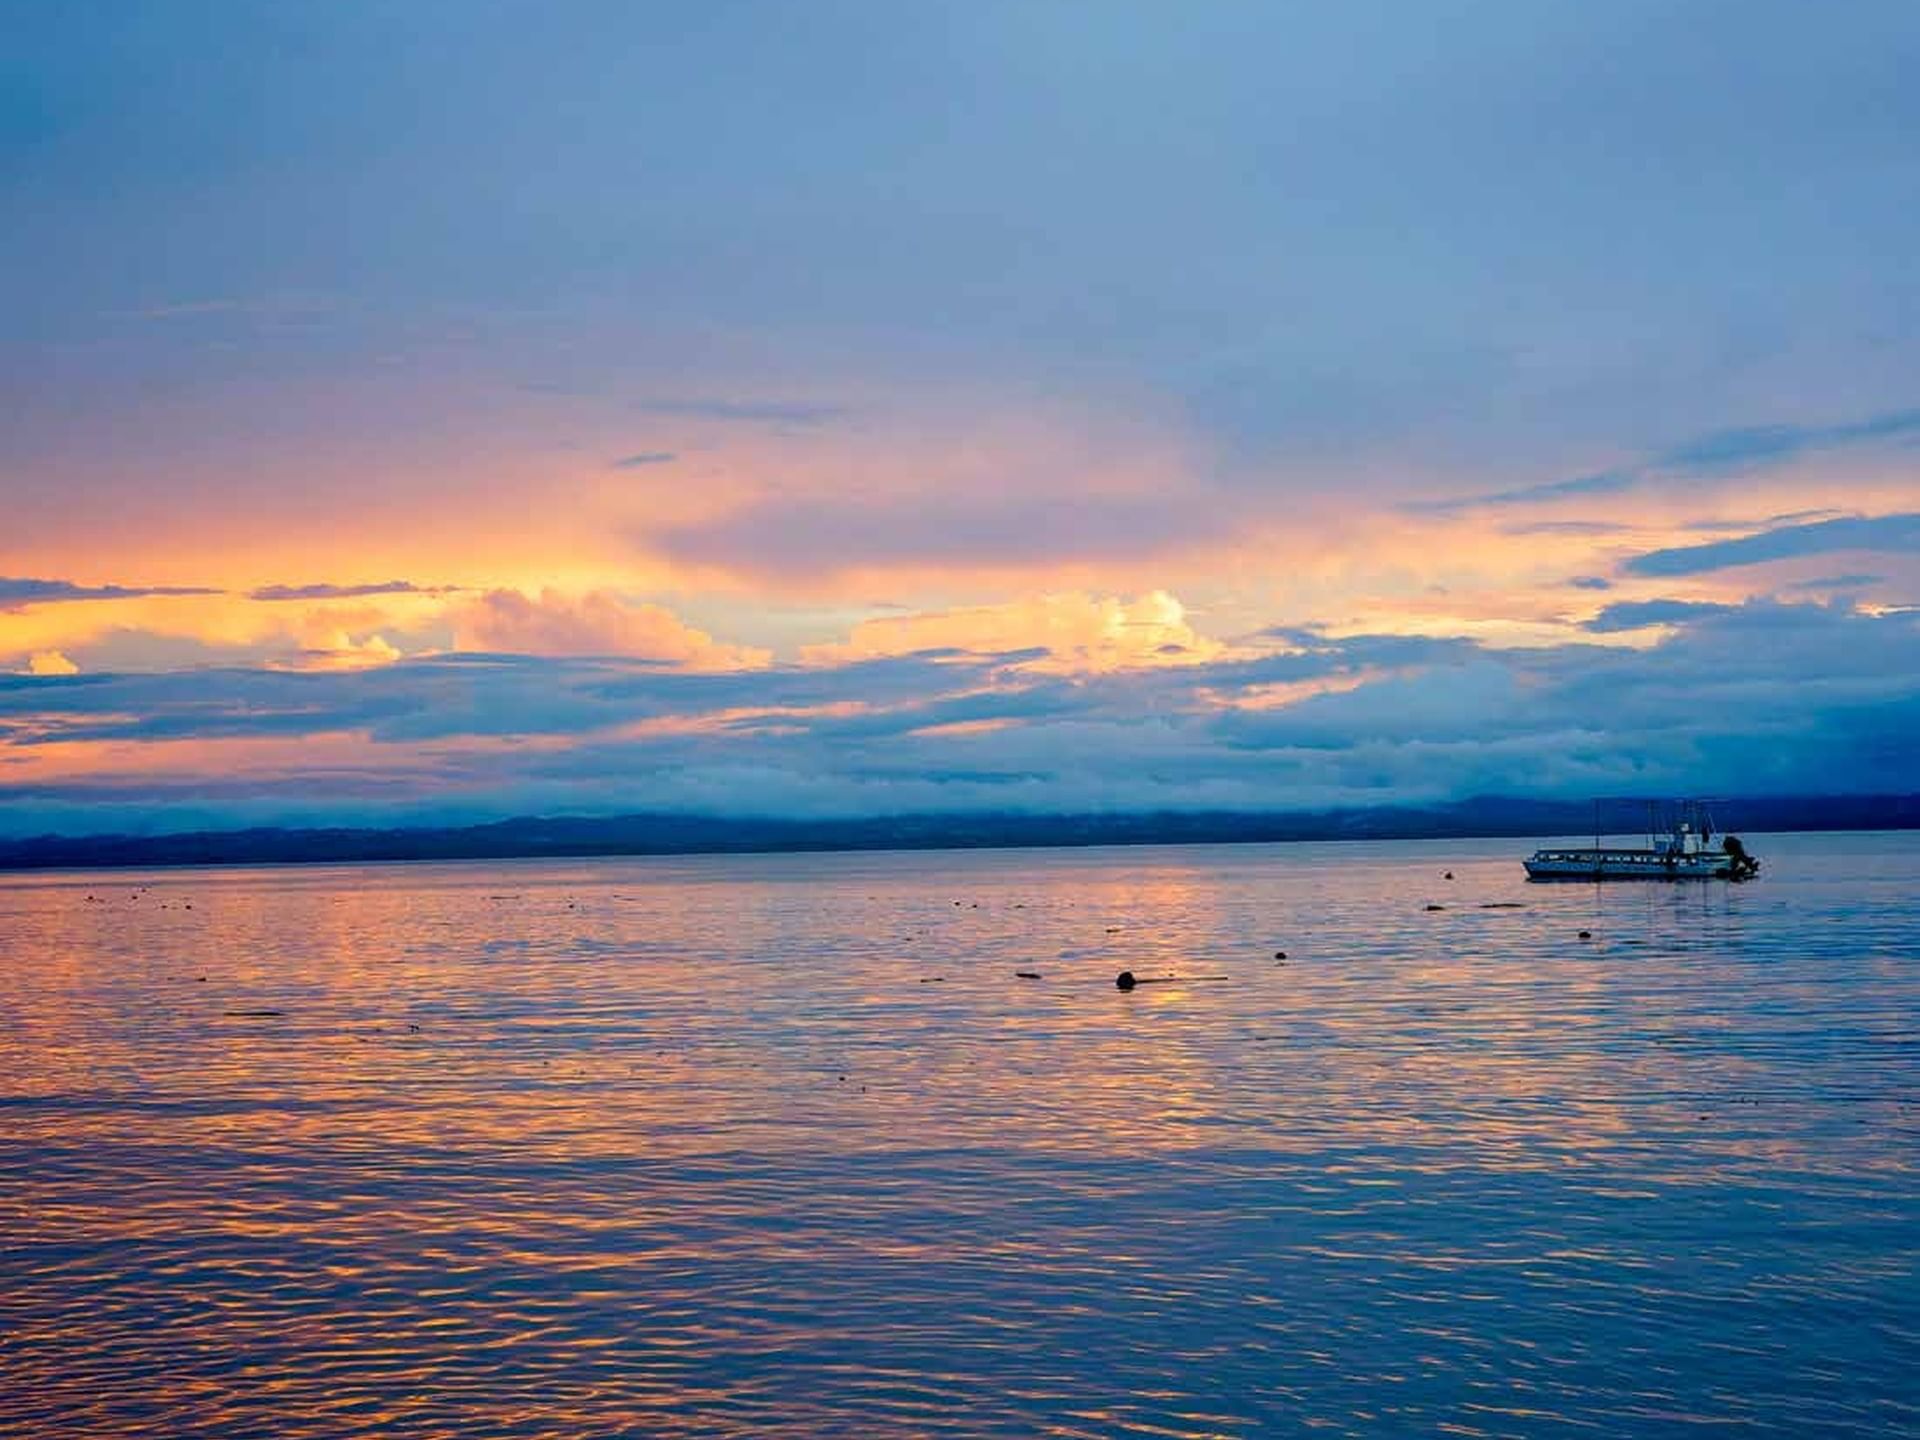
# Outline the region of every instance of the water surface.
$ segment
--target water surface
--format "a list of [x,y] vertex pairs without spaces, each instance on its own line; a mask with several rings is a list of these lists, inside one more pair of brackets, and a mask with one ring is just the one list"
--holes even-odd
[[[1528,886],[1512,843],[1305,845],[192,871],[0,878],[0,1436],[1239,1435],[1920,1435],[1920,836],[1755,839],[1768,871],[1756,885]],[[1226,976],[1114,990],[1120,968],[1145,976]]]

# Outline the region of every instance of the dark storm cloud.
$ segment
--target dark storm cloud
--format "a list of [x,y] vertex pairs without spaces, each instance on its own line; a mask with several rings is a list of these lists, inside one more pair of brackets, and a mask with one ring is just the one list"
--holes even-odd
[[1784,526],[1737,538],[1654,551],[1631,558],[1621,567],[1629,574],[1651,577],[1677,577],[1701,574],[1740,566],[1826,554],[1858,551],[1904,553],[1920,552],[1920,511],[1871,517],[1851,517]]

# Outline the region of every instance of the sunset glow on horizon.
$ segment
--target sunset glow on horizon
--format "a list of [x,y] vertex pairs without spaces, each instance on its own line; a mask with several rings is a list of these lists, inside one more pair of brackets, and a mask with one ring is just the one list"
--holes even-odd
[[197,3],[125,9],[17,7],[0,160],[9,223],[0,237],[0,832],[151,830],[264,823],[425,823],[650,809],[734,815],[1301,807],[1672,790],[1790,793],[1920,790],[1920,175],[1919,29],[1906,7],[1874,4],[1815,34],[1791,9],[1479,6],[1447,23],[1395,9],[971,6],[952,8],[581,5],[580,24],[549,27],[531,5],[274,7]]

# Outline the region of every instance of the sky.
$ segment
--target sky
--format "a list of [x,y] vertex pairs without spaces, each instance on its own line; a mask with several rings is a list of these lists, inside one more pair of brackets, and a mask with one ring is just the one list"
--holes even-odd
[[151,831],[252,824],[427,823],[650,810],[813,817],[984,810],[1296,809],[1517,796],[1920,791],[1920,85],[1920,9],[1903,0],[1851,4],[1437,0],[1432,5],[1032,0],[970,4],[377,0],[0,4],[0,833]]

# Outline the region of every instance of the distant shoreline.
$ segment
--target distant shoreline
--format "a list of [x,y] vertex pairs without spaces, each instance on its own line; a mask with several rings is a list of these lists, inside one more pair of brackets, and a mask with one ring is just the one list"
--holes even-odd
[[[313,865],[426,861],[618,858],[649,856],[956,850],[1372,840],[1550,838],[1592,833],[1592,804],[1484,798],[1449,805],[1298,812],[1216,812],[1042,815],[998,814],[917,815],[861,819],[810,820],[645,814],[605,817],[520,818],[464,827],[395,827],[257,828],[150,835],[42,836],[0,841],[0,871],[95,870],[232,865]],[[1735,798],[1716,802],[1723,829],[1759,833],[1920,829],[1920,795]],[[1630,802],[1612,802],[1602,811],[1607,834],[1637,834],[1640,824]]]

